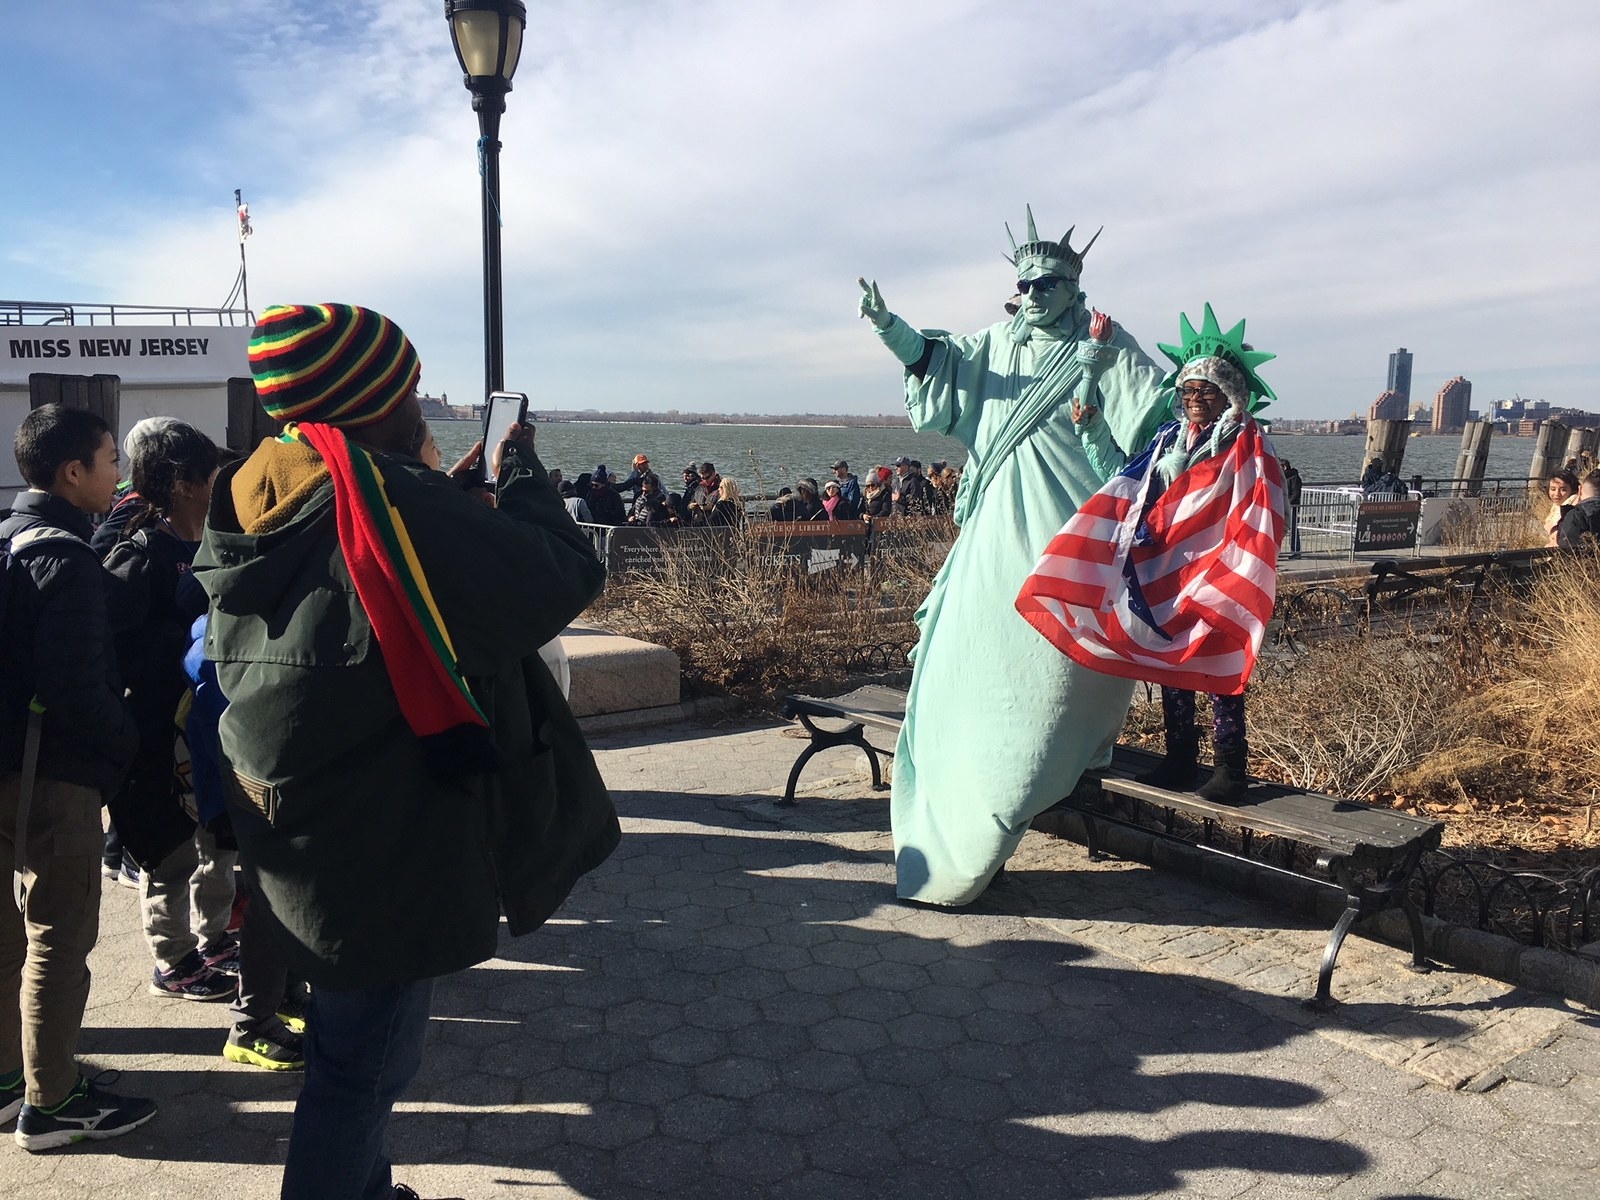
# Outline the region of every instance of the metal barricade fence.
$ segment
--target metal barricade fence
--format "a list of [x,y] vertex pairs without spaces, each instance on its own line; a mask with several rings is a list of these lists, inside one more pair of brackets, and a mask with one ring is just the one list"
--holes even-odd
[[1358,488],[1327,488],[1306,486],[1302,488],[1298,512],[1298,542],[1301,553],[1342,553],[1353,556],[1358,511],[1362,496]]
[[613,526],[577,521],[577,525],[590,539],[596,554],[603,563],[609,561],[610,539]]

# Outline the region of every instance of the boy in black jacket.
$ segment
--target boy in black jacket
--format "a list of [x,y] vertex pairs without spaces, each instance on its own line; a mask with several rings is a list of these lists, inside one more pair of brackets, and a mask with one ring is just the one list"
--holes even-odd
[[18,497],[0,528],[0,543],[9,551],[0,639],[0,860],[16,880],[15,900],[0,900],[0,1121],[17,1117],[15,1140],[30,1152],[118,1136],[148,1121],[157,1111],[153,1101],[111,1095],[79,1074],[74,1058],[89,987],[88,957],[98,936],[102,797],[119,783],[134,756],[138,738],[116,672],[102,566],[89,545],[90,517],[108,510],[118,481],[116,444],[108,425],[96,414],[51,403],[28,414],[15,437],[16,460],[31,490]]

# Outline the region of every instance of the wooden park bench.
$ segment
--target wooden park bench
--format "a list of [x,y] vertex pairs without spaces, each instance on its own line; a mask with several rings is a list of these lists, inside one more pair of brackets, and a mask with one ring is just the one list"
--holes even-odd
[[1373,563],[1365,593],[1370,606],[1404,603],[1432,595],[1465,600],[1468,605],[1478,600],[1490,582],[1512,584],[1526,582],[1541,563],[1553,553],[1548,547],[1406,560],[1382,559]]
[[[885,790],[878,756],[893,757],[893,750],[875,746],[868,741],[866,731],[868,727],[882,734],[892,748],[904,719],[907,693],[903,690],[875,685],[870,685],[831,699],[794,694],[786,698],[783,710],[785,716],[799,721],[811,737],[790,772],[783,797],[778,803],[787,807],[795,803],[795,789],[804,766],[817,754],[832,747],[848,745],[862,749],[867,755],[874,790]],[[814,718],[844,721],[847,727],[837,730],[819,728],[814,722]]]
[[1381,559],[1373,562],[1365,584],[1314,583],[1282,595],[1269,628],[1274,645],[1295,651],[1312,642],[1340,636],[1406,628],[1408,620],[1433,608],[1444,615],[1449,628],[1469,620],[1490,587],[1524,585],[1554,553],[1548,547],[1409,559]]
[[[1420,914],[1407,888],[1425,852],[1439,848],[1444,824],[1339,798],[1261,782],[1252,783],[1244,800],[1233,804],[1211,802],[1192,792],[1174,792],[1137,782],[1135,777],[1151,769],[1159,759],[1154,753],[1118,744],[1111,767],[1099,780],[1099,798],[1082,787],[1065,803],[1082,817],[1090,857],[1103,857],[1097,824],[1107,822],[1169,838],[1268,870],[1342,890],[1346,905],[1330,934],[1321,963],[1315,995],[1306,1003],[1318,1009],[1331,1005],[1331,976],[1343,941],[1355,920],[1398,906],[1407,918],[1412,944],[1412,967],[1428,970]],[[1216,844],[1219,827],[1234,831],[1240,844],[1237,851]],[[1199,824],[1198,840],[1177,832],[1180,814]],[[1274,840],[1261,850],[1278,852],[1277,863],[1255,853],[1263,836]],[[1156,828],[1142,818],[1154,814]]]
[[[1105,857],[1099,826],[1110,823],[1183,843],[1342,892],[1346,905],[1329,936],[1310,1006],[1319,1009],[1331,1006],[1331,978],[1340,949],[1355,920],[1398,906],[1405,914],[1411,935],[1413,969],[1428,970],[1420,914],[1407,889],[1424,853],[1439,846],[1444,823],[1372,808],[1347,800],[1259,782],[1252,784],[1244,801],[1236,804],[1211,803],[1192,792],[1172,792],[1135,782],[1135,776],[1155,765],[1155,754],[1118,744],[1110,770],[1085,776],[1084,784],[1056,805],[1081,816],[1090,857]],[[824,749],[848,744],[867,753],[874,789],[884,788],[878,756],[893,754],[867,740],[868,729],[896,737],[905,715],[905,691],[870,685],[832,699],[793,694],[785,701],[785,714],[800,721],[811,737],[791,770],[781,804],[793,805],[799,776],[806,763]],[[1238,851],[1218,844],[1220,831],[1229,830],[1239,839]],[[820,729],[815,719],[842,721],[843,729]],[[1180,826],[1180,815],[1198,827],[1193,836]]]

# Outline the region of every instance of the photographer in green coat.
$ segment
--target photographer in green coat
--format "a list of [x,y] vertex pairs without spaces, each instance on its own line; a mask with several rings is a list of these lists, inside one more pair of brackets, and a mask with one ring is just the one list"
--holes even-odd
[[574,717],[537,652],[600,593],[605,570],[569,516],[523,428],[502,447],[497,508],[488,506],[415,458],[426,432],[416,393],[421,364],[405,335],[382,315],[349,305],[278,306],[264,312],[249,347],[258,396],[287,428],[218,481],[195,572],[212,600],[206,647],[230,704],[220,724],[234,824],[259,905],[290,969],[313,984],[306,1040],[306,1082],[296,1108],[282,1195],[330,1200],[390,1194],[383,1138],[393,1104],[419,1068],[433,979],[494,956],[502,912],[513,935],[532,931],[554,912],[580,875],[602,862],[620,838],[617,818]]

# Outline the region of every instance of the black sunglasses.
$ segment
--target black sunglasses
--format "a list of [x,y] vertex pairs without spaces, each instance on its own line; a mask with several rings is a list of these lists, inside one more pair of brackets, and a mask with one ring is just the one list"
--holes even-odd
[[1017,294],[1026,295],[1032,290],[1036,289],[1042,293],[1051,290],[1063,281],[1060,277],[1052,276],[1045,276],[1030,280],[1019,280],[1016,284]]

